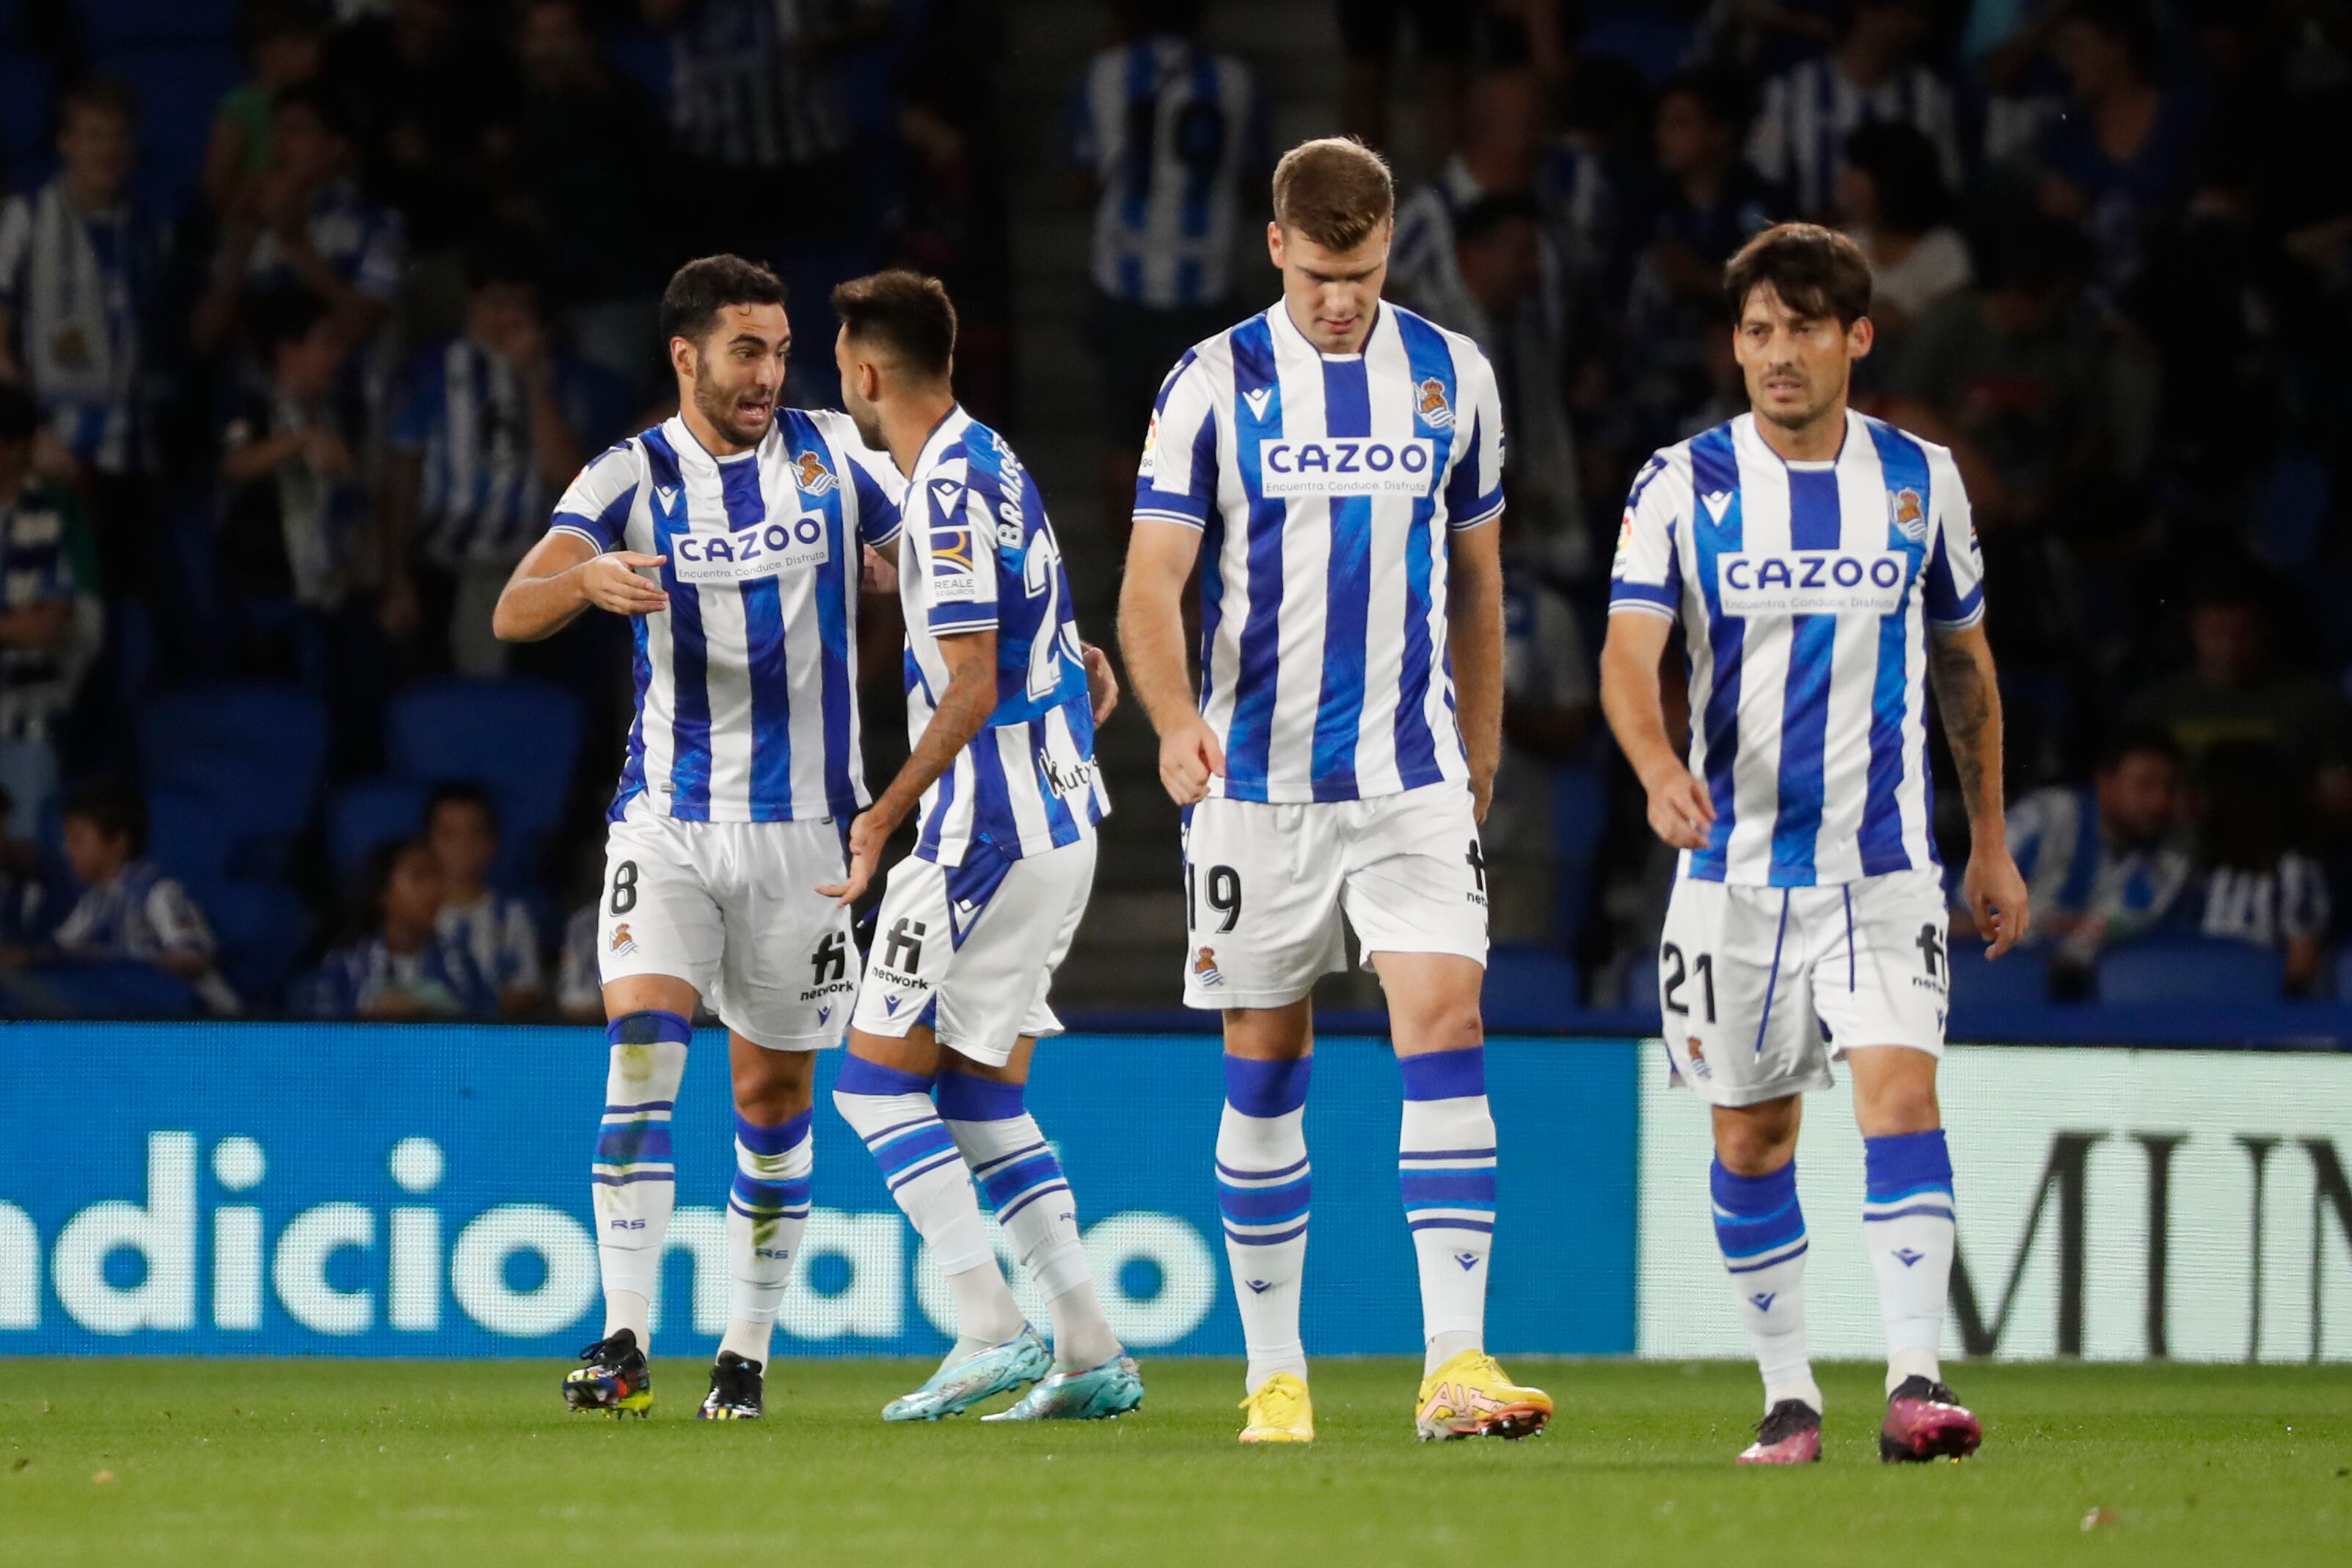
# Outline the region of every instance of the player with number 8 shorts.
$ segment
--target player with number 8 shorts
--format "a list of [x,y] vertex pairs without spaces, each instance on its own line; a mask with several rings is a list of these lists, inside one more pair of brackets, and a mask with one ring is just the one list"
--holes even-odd
[[859,589],[887,575],[872,548],[896,538],[902,479],[841,414],[779,406],[792,333],[773,273],[731,256],[681,267],[661,302],[680,413],[596,457],[558,502],[549,534],[519,566],[496,611],[501,638],[545,638],[592,606],[629,619],[636,711],[610,818],[598,936],[610,1061],[591,1177],[606,1318],[562,1389],[572,1409],[646,1413],[653,1397],[646,1354],[676,1184],[669,1129],[697,1007],[707,1002],[727,1027],[736,1117],[735,1169],[727,1207],[730,1315],[700,1415],[715,1420],[761,1417],[771,1335],[809,1216],[814,1052],[841,1043],[856,985],[847,914],[816,889],[844,874],[845,823],[869,800],[860,762],[856,659]]
[[[1185,812],[1186,1004],[1223,1011],[1225,1100],[1215,1152],[1216,1185],[1248,1355],[1243,1442],[1309,1442],[1315,1430],[1298,1320],[1312,1180],[1302,1124],[1313,1052],[1309,993],[1319,976],[1345,967],[1345,917],[1384,991],[1404,1089],[1399,1179],[1422,1291],[1425,1365],[1412,1416],[1423,1438],[1531,1435],[1549,1418],[1549,1396],[1512,1384],[1484,1347],[1484,1312],[1496,1213],[1496,1136],[1486,1093],[1480,996],[1487,944],[1486,864],[1477,840],[1500,751],[1502,427],[1496,374],[1473,342],[1380,298],[1394,224],[1388,166],[1360,142],[1329,138],[1294,148],[1276,167],[1267,246],[1284,288],[1275,306],[1188,351],[1162,383],[1139,477],[1120,625],[1129,676],[1160,736],[1162,782]],[[1197,561],[1201,580],[1201,677],[1196,698],[1184,647],[1181,596]]]
[[[1716,1152],[1709,1184],[1717,1241],[1765,1385],[1765,1416],[1741,1463],[1801,1464],[1821,1457],[1822,1402],[1804,1339],[1806,1229],[1794,1163],[1803,1092],[1830,1086],[1832,1057],[1848,1065],[1866,1156],[1863,1232],[1878,1285],[1889,1353],[1879,1451],[1889,1462],[1965,1457],[1979,1446],[1980,1425],[1942,1380],[1937,1359],[1955,1242],[1954,1176],[1935,1090],[1950,990],[1945,889],[1933,835],[1924,688],[1936,691],[1971,830],[1964,896],[1996,959],[2027,930],[2027,890],[2005,845],[2000,697],[1983,622],[1982,567],[1960,476],[1949,452],[1848,408],[1851,366],[1872,348],[1871,271],[1852,240],[1811,225],[1782,225],[1752,239],[1727,266],[1726,297],[1753,411],[1655,454],[1634,480],[1615,558],[1601,697],[1622,749],[1646,789],[1650,825],[1682,854],[1659,950],[1658,993],[1671,1073],[1710,1107]],[[1679,623],[1690,669],[1688,760],[1676,753],[1664,727],[1659,664]]]

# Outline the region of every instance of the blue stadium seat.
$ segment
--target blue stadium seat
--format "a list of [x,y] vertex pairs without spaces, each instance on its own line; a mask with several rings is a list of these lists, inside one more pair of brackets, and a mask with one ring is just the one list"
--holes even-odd
[[2199,939],[2184,941],[2144,941],[2115,949],[2102,956],[2097,971],[2097,999],[2112,1003],[2266,1002],[2281,1000],[2284,993],[2284,957],[2279,952],[2235,941]]
[[2050,1000],[2050,969],[2046,955],[2037,949],[2015,948],[1995,962],[1986,959],[1982,939],[1955,934],[1949,946],[1950,995],[1953,1005],[2042,1003]]
[[281,869],[291,841],[308,829],[315,811],[325,761],[327,726],[322,703],[296,686],[260,683],[227,683],[165,693],[143,704],[138,721],[138,750],[147,785],[206,800],[215,831],[231,844],[226,868],[232,875]]
[[234,44],[241,0],[71,0],[83,43],[95,53],[102,53],[125,46],[189,43]]
[[499,805],[502,826],[502,853],[493,875],[509,882],[534,862],[539,846],[558,823],[579,750],[583,720],[578,698],[546,681],[519,677],[500,680],[446,679],[413,685],[394,701],[389,720],[388,748],[395,773],[425,785],[465,780],[490,789]]
[[327,804],[326,835],[329,859],[340,885],[355,885],[372,854],[383,846],[420,832],[428,787],[413,779],[385,777],[361,780],[337,789]]
[[2335,956],[2332,972],[2335,997],[2340,1000],[2352,1002],[2352,944],[2338,950]]
[[237,844],[233,835],[221,831],[221,820],[213,796],[170,784],[149,788],[145,796],[150,818],[149,857],[184,883],[204,885],[226,879]]
[[198,900],[215,931],[222,972],[248,1009],[271,1010],[310,940],[315,925],[309,905],[288,887],[268,882],[225,882],[198,890]]
[[201,178],[214,114],[222,96],[245,78],[247,68],[236,50],[222,45],[196,43],[122,47],[99,56],[97,69],[124,80],[136,94],[139,105],[140,196],[158,213],[173,217],[188,206]]
[[1490,949],[1481,1008],[1489,1030],[1539,1030],[1555,1027],[1564,1014],[1580,1006],[1580,977],[1577,964],[1563,955],[1545,948],[1504,945]]
[[39,998],[39,1004],[26,1010],[37,1015],[103,1019],[199,1016],[204,1010],[192,984],[148,964],[131,960],[58,960],[36,966],[26,977],[26,993]]

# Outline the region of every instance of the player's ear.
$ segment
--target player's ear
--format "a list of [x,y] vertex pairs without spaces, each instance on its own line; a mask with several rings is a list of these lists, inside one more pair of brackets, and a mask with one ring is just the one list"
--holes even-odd
[[1284,238],[1281,225],[1276,221],[1269,221],[1266,226],[1266,235],[1269,255],[1273,265],[1278,269],[1284,266]]
[[1867,316],[1858,318],[1847,329],[1851,359],[1867,358],[1874,344],[1874,325]]
[[697,371],[698,356],[693,341],[681,336],[673,336],[669,341],[669,357],[675,372],[682,377],[692,377]]

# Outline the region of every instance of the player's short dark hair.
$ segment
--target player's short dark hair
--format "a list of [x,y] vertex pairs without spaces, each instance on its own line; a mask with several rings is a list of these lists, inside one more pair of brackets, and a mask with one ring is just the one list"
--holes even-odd
[[907,269],[889,269],[843,283],[831,295],[832,307],[852,340],[880,341],[914,373],[938,378],[948,375],[957,336],[958,316],[943,285],[937,278]]
[[2130,757],[2146,754],[2158,756],[2178,767],[2184,761],[2184,752],[2172,734],[2160,727],[2146,724],[2136,724],[2119,727],[2108,736],[2101,748],[2096,764],[2099,773],[2111,773]]
[[28,443],[33,440],[40,425],[39,407],[28,390],[14,383],[0,383],[0,443]]
[[91,780],[70,794],[61,814],[65,820],[79,819],[89,823],[104,837],[127,837],[133,857],[143,853],[148,844],[149,817],[145,800],[139,790],[125,780],[109,778]]
[[1286,231],[1300,235],[1326,249],[1340,253],[1356,248],[1394,215],[1394,183],[1389,166],[1381,154],[1354,137],[1326,137],[1304,142],[1283,155],[1271,180],[1274,218]]
[[468,781],[449,781],[436,787],[427,798],[421,821],[428,831],[443,807],[454,805],[476,807],[483,812],[494,832],[500,829],[499,816],[494,797],[480,785]]
[[1764,231],[1744,245],[1725,267],[1725,298],[1736,324],[1756,288],[1769,285],[1782,303],[1803,317],[1835,318],[1845,328],[1867,315],[1872,298],[1872,277],[1866,259],[1851,238],[1817,225],[1787,222]]
[[664,290],[659,315],[665,339],[684,338],[698,344],[709,333],[724,308],[740,305],[783,305],[786,289],[772,268],[738,256],[722,254],[690,260],[676,270]]
[[58,101],[57,120],[60,130],[69,125],[75,113],[84,113],[111,116],[135,125],[138,116],[137,96],[128,83],[116,77],[98,75],[80,78],[64,89]]

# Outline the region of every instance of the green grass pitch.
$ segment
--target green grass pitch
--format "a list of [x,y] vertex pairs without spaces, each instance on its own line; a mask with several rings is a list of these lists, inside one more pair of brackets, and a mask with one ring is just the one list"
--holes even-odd
[[1215,1568],[1491,1562],[1584,1564],[2104,1563],[2352,1563],[2352,1367],[1960,1366],[1955,1379],[1988,1422],[1986,1449],[1967,1464],[1889,1468],[1875,1460],[1876,1368],[1831,1366],[1827,1462],[1802,1472],[1739,1471],[1729,1465],[1759,1401],[1746,1365],[1514,1361],[1513,1370],[1553,1391],[1560,1414],[1538,1440],[1424,1446],[1413,1441],[1408,1412],[1416,1370],[1399,1362],[1325,1360],[1315,1371],[1321,1442],[1305,1450],[1244,1449],[1234,1443],[1239,1368],[1222,1361],[1147,1363],[1148,1403],[1118,1423],[1000,1427],[965,1417],[931,1427],[884,1427],[874,1413],[921,1375],[908,1363],[786,1363],[771,1381],[765,1424],[698,1424],[701,1366],[658,1361],[654,1417],[617,1422],[561,1411],[555,1364],[0,1361],[0,1563],[57,1565],[559,1563],[1209,1564]]

